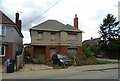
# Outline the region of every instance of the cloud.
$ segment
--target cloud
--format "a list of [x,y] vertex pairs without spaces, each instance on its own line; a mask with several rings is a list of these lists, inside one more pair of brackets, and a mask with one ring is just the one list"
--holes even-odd
[[[7,0],[2,0],[1,2],[1,4],[2,2],[1,7],[2,5],[1,10],[5,13],[14,21],[15,19],[15,13],[17,12],[21,12],[20,15],[20,19],[21,17],[23,24],[23,28],[21,29],[26,30],[28,30],[31,26],[32,23],[37,23],[37,25],[39,21],[40,23],[45,17],[46,16],[40,14],[45,11],[48,7],[47,6],[52,4],[54,3],[51,3],[56,1],[54,0],[50,1],[52,2],[46,0],[16,0],[18,1],[14,0],[9,0],[11,1]],[[9,6],[6,6],[7,5]]]
[[43,14],[42,13],[49,8],[58,1],[55,0],[1,0],[0,7],[3,12],[14,21],[15,17],[15,13],[19,11],[23,13],[20,13],[20,18],[21,18],[23,22],[23,26],[22,31],[24,36],[25,35],[24,41],[25,43],[28,42],[28,38],[30,43],[29,29],[29,28],[33,27],[32,26],[32,24],[39,24],[49,19],[54,19],[59,21],[65,24],[68,24],[73,25],[73,19],[75,14],[77,14],[79,19],[79,29],[80,29],[86,33],[83,33],[83,40],[89,39],[91,36],[97,38],[95,37],[99,37],[98,31],[99,29],[99,24],[102,23],[103,18],[109,13],[110,13],[116,16],[117,18],[118,14],[118,8],[115,6],[114,5],[118,4],[118,1],[120,0],[62,0],[56,5],[49,10]]
[[30,43],[31,42],[30,33],[31,32],[27,31],[22,30],[22,32],[24,36],[23,43]]

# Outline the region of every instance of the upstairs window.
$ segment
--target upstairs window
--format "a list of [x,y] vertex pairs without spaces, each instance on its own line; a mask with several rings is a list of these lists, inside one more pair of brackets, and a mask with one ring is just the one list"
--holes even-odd
[[38,32],[38,40],[42,40],[43,38],[43,32]]
[[55,41],[55,33],[51,33],[51,41]]
[[0,25],[0,35],[6,35],[6,26],[2,25]]
[[77,34],[68,34],[68,41],[77,41],[78,37]]

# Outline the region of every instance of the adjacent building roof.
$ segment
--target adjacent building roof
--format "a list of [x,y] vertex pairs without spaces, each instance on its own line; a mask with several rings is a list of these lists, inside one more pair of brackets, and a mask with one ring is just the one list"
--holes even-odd
[[16,24],[8,17],[1,11],[0,12],[0,24],[15,25],[16,26],[14,26],[17,31],[20,35],[22,38],[23,36],[23,35],[21,31],[22,30],[19,30]]
[[56,20],[48,20],[44,22],[35,26],[36,27],[33,27],[29,30],[38,30],[51,31],[69,31],[78,32],[82,32],[82,31],[70,25],[69,24],[65,25],[62,23]]
[[100,39],[101,38],[95,38],[93,39],[92,37],[91,39],[83,41],[83,44],[92,45],[97,45],[99,43]]

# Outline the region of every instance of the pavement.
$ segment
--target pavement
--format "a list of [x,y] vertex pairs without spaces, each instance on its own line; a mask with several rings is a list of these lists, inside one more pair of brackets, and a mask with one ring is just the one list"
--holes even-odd
[[[69,69],[74,70],[80,69],[82,71],[90,71],[103,70],[114,69],[118,69],[118,64],[102,64],[98,65],[91,65],[77,66],[73,66],[69,67]],[[120,67],[119,66],[119,68],[120,68]]]
[[23,68],[18,71],[16,71],[13,73],[2,73],[2,77],[0,77],[1,78],[7,79],[21,77],[30,75],[34,75],[35,77],[35,73],[39,73],[48,74],[53,73],[51,74],[55,73],[64,72],[77,71],[78,70],[83,72],[84,71],[92,71],[101,70],[114,69],[118,69],[118,64],[109,64],[95,65],[91,65],[77,66],[70,66],[69,68],[65,69],[55,69],[52,67],[46,65],[32,64],[26,64]]

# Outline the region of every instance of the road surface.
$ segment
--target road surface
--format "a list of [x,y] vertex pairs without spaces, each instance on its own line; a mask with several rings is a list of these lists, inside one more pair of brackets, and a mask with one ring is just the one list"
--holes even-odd
[[6,74],[10,77],[5,77],[3,75],[3,78],[7,78],[18,79],[118,79],[118,69],[109,69],[107,70],[94,70],[96,71],[93,70],[89,71],[85,70],[87,71],[76,70],[72,71],[71,69],[71,71],[65,70],[56,70],[42,71],[38,72],[40,71],[34,71],[29,73],[29,75],[23,75],[17,74],[20,76],[15,76],[14,74],[14,77],[11,77],[9,75],[11,74]]

